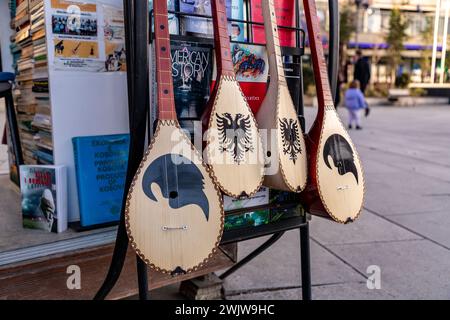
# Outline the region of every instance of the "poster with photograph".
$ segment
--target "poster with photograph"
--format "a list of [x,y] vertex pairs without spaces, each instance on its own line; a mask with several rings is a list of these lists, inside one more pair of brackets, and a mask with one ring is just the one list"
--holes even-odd
[[[184,31],[187,35],[200,35],[202,36],[207,35],[212,38],[213,34],[213,24],[211,19],[199,17],[187,16],[182,19]],[[205,0],[180,0],[180,11],[186,13],[206,15],[210,16],[212,14],[211,9],[211,1]],[[228,19],[244,20],[244,4],[243,0],[226,0],[226,11]],[[245,24],[241,22],[229,22],[229,32],[232,41],[240,41],[242,42],[246,40],[245,29]]]
[[107,5],[103,5],[103,17],[104,23],[103,30],[105,45],[105,71],[109,72],[122,71],[126,71],[125,37],[125,31],[124,14],[123,10]]
[[104,39],[110,41],[114,41],[125,42],[125,33],[124,14],[123,10],[111,6],[105,5],[103,7],[104,25],[103,29],[104,33]]
[[104,60],[101,56],[99,50],[99,41],[97,5],[93,3],[62,0],[51,0],[51,27],[53,39],[53,49],[54,65],[55,69],[85,71],[102,71],[105,67]]
[[98,46],[98,42],[89,41],[85,41],[58,39],[54,39],[53,43],[54,47],[54,51],[55,57],[60,58],[96,59],[100,58],[99,57]]
[[126,71],[126,63],[125,44],[121,42],[117,42],[105,41],[105,52],[106,56],[105,65],[105,71],[109,72],[122,71]]
[[69,14],[52,14],[52,26],[53,34],[58,35],[80,37],[87,38],[97,38],[97,18],[93,16],[89,15],[88,17],[82,17]]
[[[169,26],[169,33],[171,34],[178,35],[179,33],[179,21],[178,17],[174,14],[168,14]],[[179,8],[179,0],[167,0],[167,5],[168,11],[180,11]],[[153,0],[149,0],[149,10],[153,10]]]

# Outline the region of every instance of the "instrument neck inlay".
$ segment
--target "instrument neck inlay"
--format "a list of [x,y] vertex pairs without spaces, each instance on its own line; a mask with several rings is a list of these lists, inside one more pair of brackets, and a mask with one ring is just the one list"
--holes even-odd
[[158,118],[160,120],[176,120],[177,118],[174,101],[173,86],[171,61],[170,44],[170,37],[168,25],[167,2],[165,1],[154,1],[155,40],[156,66],[157,84]]
[[230,40],[228,32],[228,24],[226,12],[225,0],[217,0],[211,2],[212,6],[212,10],[214,29],[215,50],[217,59],[218,79],[221,75],[234,77],[235,74],[232,59]]

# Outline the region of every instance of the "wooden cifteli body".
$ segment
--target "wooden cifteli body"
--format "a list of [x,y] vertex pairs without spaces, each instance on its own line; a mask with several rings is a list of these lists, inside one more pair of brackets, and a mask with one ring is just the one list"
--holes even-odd
[[140,257],[151,267],[159,271],[175,274],[193,271],[205,264],[217,249],[223,231],[223,210],[222,197],[206,165],[202,163],[201,154],[196,150],[187,136],[180,128],[175,110],[170,53],[170,44],[166,1],[154,1],[155,42],[158,101],[158,120],[154,136],[135,176],[128,194],[125,213],[127,232],[132,246]]
[[338,222],[343,223],[354,221],[359,215],[362,209],[364,197],[364,179],[362,166],[358,155],[350,137],[341,122],[335,110],[328,78],[315,2],[314,0],[303,0],[316,85],[318,101],[318,113],[314,123],[307,136],[306,140],[308,153],[309,178],[306,190],[300,194],[306,208],[310,213],[326,217]]
[[202,117],[203,124],[206,130],[204,157],[211,170],[216,182],[224,193],[235,198],[254,194],[262,184],[264,168],[264,162],[262,145],[255,118],[235,77],[231,54],[225,3],[224,0],[212,1],[212,11],[213,15],[215,47],[217,66],[217,77],[215,86],[211,94],[210,100]]
[[265,129],[262,137],[268,137],[264,144],[266,160],[266,174],[264,180],[264,185],[275,189],[298,192],[304,189],[307,179],[307,162],[305,141],[296,110],[289,91],[284,72],[276,16],[273,0],[262,0],[262,6],[265,25],[265,30],[270,70],[270,83],[265,98],[257,115],[257,119],[260,130]]

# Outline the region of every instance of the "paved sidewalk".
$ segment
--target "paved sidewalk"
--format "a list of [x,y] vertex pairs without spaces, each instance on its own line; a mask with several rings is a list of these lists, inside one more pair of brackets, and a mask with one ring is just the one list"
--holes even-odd
[[[374,107],[370,117],[364,121],[364,131],[350,131],[363,161],[366,181],[366,199],[363,213],[360,219],[349,225],[340,225],[314,216],[311,223],[311,244],[313,299],[450,299],[450,106],[433,107]],[[228,299],[301,299],[299,260],[299,236],[296,230],[287,233],[270,249],[227,279],[225,286]],[[369,290],[366,285],[367,269],[371,264],[381,268],[381,290]],[[260,239],[241,243],[239,253],[242,257],[265,239]],[[313,119],[315,110],[306,108],[307,124]],[[341,110],[342,118],[346,119],[345,110]]]

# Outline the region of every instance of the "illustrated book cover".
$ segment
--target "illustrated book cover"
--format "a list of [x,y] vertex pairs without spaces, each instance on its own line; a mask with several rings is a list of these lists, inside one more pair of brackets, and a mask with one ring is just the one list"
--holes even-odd
[[67,229],[67,175],[65,166],[61,166],[25,165],[20,166],[21,190],[21,204],[24,228],[41,229],[50,232],[60,233]]

